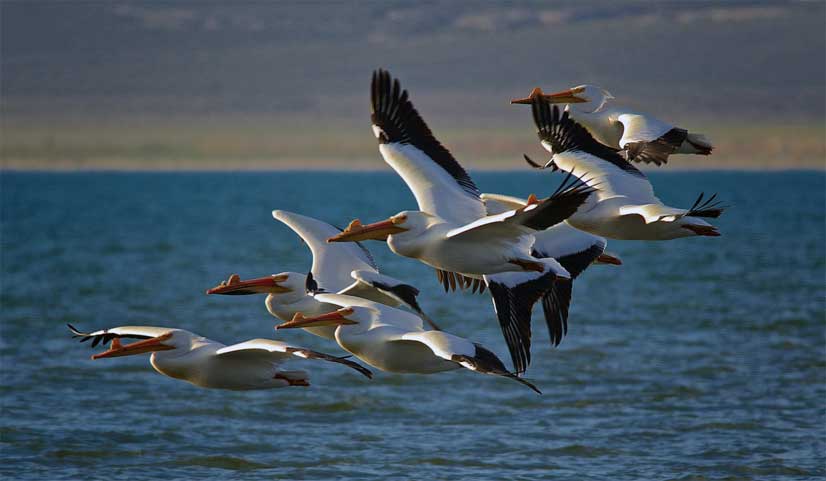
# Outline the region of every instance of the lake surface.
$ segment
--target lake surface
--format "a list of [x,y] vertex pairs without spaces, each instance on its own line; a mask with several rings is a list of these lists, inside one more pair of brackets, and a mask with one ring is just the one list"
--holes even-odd
[[[21,480],[210,479],[430,480],[553,479],[599,480],[812,479],[826,476],[826,374],[824,217],[825,173],[657,172],[650,175],[661,199],[675,206],[690,206],[700,191],[717,192],[732,208],[716,222],[724,236],[655,243],[610,242],[609,249],[623,257],[623,266],[593,266],[576,281],[568,335],[559,348],[550,348],[540,311],[534,318],[534,359],[527,375],[545,392],[541,397],[515,382],[462,370],[427,376],[377,373],[372,381],[339,366],[298,360],[293,366],[310,371],[312,387],[243,392],[204,390],[154,373],[146,356],[90,361],[90,347],[70,338],[66,321],[86,330],[134,324],[181,327],[227,343],[276,335],[261,296],[206,296],[203,292],[235,271],[244,277],[310,269],[310,253],[290,230],[270,217],[272,208],[286,209],[343,225],[353,218],[375,221],[416,205],[402,181],[392,173],[0,173],[2,208],[2,321],[0,333],[0,478]],[[510,363],[488,296],[443,293],[429,267],[395,256],[380,242],[369,246],[384,272],[419,286],[423,308],[447,330],[485,344]],[[556,175],[521,172],[475,174],[482,191],[546,195],[557,185]],[[277,333],[286,340],[337,354],[337,347],[303,332]]]

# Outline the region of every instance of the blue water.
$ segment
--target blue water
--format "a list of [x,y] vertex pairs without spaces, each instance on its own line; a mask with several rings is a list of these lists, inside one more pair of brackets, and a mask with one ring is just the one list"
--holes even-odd
[[[822,173],[651,173],[651,177],[663,201],[686,207],[700,191],[717,192],[732,207],[717,223],[724,236],[657,243],[610,242],[610,248],[624,259],[623,267],[593,266],[576,282],[568,336],[556,350],[548,346],[545,325],[535,320],[534,361],[527,375],[545,391],[541,397],[511,381],[461,370],[429,376],[377,373],[372,382],[335,364],[298,362],[311,373],[312,387],[246,392],[204,390],[156,374],[144,356],[91,361],[89,347],[70,338],[65,322],[90,330],[127,324],[178,326],[227,343],[275,335],[261,296],[206,296],[203,291],[236,271],[243,277],[309,269],[310,254],[289,229],[270,218],[271,208],[292,210],[343,225],[355,216],[374,221],[415,205],[405,186],[393,173],[129,173],[40,174],[0,173],[2,209],[0,478],[9,479],[209,479],[431,480],[554,479],[599,480],[812,479],[826,476],[826,375],[824,219],[826,176]],[[370,247],[385,272],[420,286],[422,306],[447,330],[483,343],[509,359],[487,296],[442,293],[431,270],[373,243]],[[517,194],[548,193],[554,184],[547,176],[528,172],[476,174],[482,190]],[[283,338],[329,352],[339,352],[325,341],[302,332],[288,332]]]

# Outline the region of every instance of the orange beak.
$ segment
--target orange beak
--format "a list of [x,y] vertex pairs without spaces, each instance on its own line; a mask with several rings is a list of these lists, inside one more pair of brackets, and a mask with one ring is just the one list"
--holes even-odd
[[109,349],[101,353],[94,355],[90,358],[94,360],[102,358],[117,357],[141,354],[151,352],[175,349],[174,346],[163,344],[163,342],[171,337],[173,333],[167,333],[160,336],[125,345],[121,344],[118,338],[113,339]]
[[573,89],[568,89],[563,91],[551,94],[543,94],[542,97],[548,102],[553,104],[556,103],[582,103],[587,102],[587,100],[576,96],[577,92]]
[[346,318],[354,312],[352,308],[344,308],[329,313],[314,317],[304,317],[300,312],[295,314],[292,320],[286,322],[278,325],[274,328],[277,330],[281,329],[315,327],[337,325],[356,324],[357,322]]
[[531,92],[529,96],[524,98],[518,99],[512,99],[510,103],[513,104],[532,104],[534,98],[543,96],[544,95],[540,87],[535,87]]
[[249,280],[241,280],[237,274],[232,274],[228,280],[206,291],[207,294],[236,295],[262,294],[265,293],[282,293],[291,292],[290,288],[278,284],[287,280],[287,275],[268,276]]
[[601,264],[622,265],[621,259],[613,255],[607,253],[603,253],[598,256],[595,260],[595,262]]
[[398,225],[406,221],[406,217],[397,215],[386,220],[366,225],[362,225],[358,219],[352,221],[344,231],[328,239],[327,242],[338,242],[370,240],[386,240],[389,235],[400,233],[409,230]]
[[511,100],[511,104],[532,104],[534,99],[535,98],[540,97],[550,103],[583,103],[588,101],[576,96],[577,92],[573,89],[569,89],[559,92],[551,94],[544,94],[538,86],[531,93],[528,97],[524,98]]

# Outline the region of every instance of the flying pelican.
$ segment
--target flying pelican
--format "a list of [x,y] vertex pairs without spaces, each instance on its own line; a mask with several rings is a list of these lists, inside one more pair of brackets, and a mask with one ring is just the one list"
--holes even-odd
[[299,313],[290,321],[278,325],[275,329],[304,328],[308,326],[336,326],[335,337],[340,346],[369,365],[387,372],[429,374],[463,367],[480,373],[501,376],[520,382],[536,392],[542,394],[533,384],[508,371],[500,359],[492,352],[479,344],[443,331],[425,330],[421,319],[410,313],[365,299],[335,294],[316,294],[320,302],[335,305],[337,309],[319,316],[306,317]]
[[637,112],[621,106],[608,105],[613,96],[602,88],[591,85],[582,85],[552,94],[544,94],[540,88],[535,88],[527,98],[511,100],[511,104],[531,104],[535,98],[541,98],[550,103],[568,104],[571,118],[586,128],[597,141],[615,149],[622,149],[627,160],[663,165],[671,154],[691,154],[708,155],[712,153],[713,147],[706,137],[669,124],[646,114]]
[[[156,371],[169,377],[186,381],[198,387],[234,390],[268,389],[292,386],[309,386],[309,377],[305,371],[279,371],[279,365],[294,356],[306,359],[318,359],[342,364],[356,370],[368,378],[372,378],[371,371],[352,361],[273,340],[255,339],[227,346],[182,329],[146,326],[123,326],[86,333],[68,325],[69,329],[84,342],[92,339],[92,347],[111,341],[110,349],[94,355],[91,359],[98,359],[134,355],[152,352],[150,363]],[[121,344],[120,340],[125,338],[141,340],[130,344]]]
[[665,240],[693,236],[720,236],[718,229],[700,218],[718,218],[725,208],[715,201],[716,194],[704,202],[702,193],[690,210],[665,206],[655,195],[652,187],[646,176],[627,161],[617,152],[596,141],[587,130],[570,118],[568,111],[561,113],[559,107],[550,105],[540,97],[536,97],[532,105],[533,116],[541,143],[545,149],[554,154],[545,166],[571,173],[575,171],[588,177],[585,183],[594,187],[595,192],[581,208],[566,220],[570,225],[584,231],[607,238],[629,240]]
[[[564,221],[543,231],[534,234],[535,240],[532,250],[535,257],[551,257],[561,264],[571,275],[571,282],[554,283],[550,290],[542,297],[542,305],[552,344],[558,346],[568,329],[568,313],[574,280],[591,264],[603,264],[622,265],[621,258],[605,251],[607,239],[573,228]],[[483,193],[481,197],[489,213],[495,214],[509,210],[521,208],[535,201],[533,194],[527,200],[505,195]]]
[[[313,315],[328,312],[332,309],[306,294],[308,284],[315,290],[351,295],[368,299],[393,306],[405,305],[427,320],[434,328],[439,329],[422,310],[417,300],[419,289],[386,275],[380,274],[372,256],[361,243],[347,244],[328,244],[324,240],[341,232],[338,228],[313,218],[282,210],[274,210],[271,215],[293,230],[309,247],[314,257],[309,275],[292,272],[285,272],[255,279],[243,280],[236,274],[231,275],[228,280],[208,290],[207,294],[239,295],[266,294],[265,304],[271,315],[285,321],[290,320],[298,312]],[[333,340],[334,327],[308,328],[310,333]]]
[[356,219],[341,233],[331,237],[328,242],[355,241],[372,239],[385,240],[394,253],[419,260],[450,276],[453,272],[464,278],[483,279],[491,293],[496,313],[511,354],[516,372],[523,373],[530,361],[530,313],[532,307],[558,279],[569,280],[570,274],[553,258],[538,258],[532,255],[533,234],[562,221],[573,213],[591,194],[590,187],[565,182],[547,199],[495,215],[488,215],[476,184],[445,147],[436,139],[399,84],[385,70],[374,72],[371,88],[372,129],[379,142],[379,150],[384,159],[404,180],[414,195],[419,207],[419,211],[403,211],[384,221],[364,226]]

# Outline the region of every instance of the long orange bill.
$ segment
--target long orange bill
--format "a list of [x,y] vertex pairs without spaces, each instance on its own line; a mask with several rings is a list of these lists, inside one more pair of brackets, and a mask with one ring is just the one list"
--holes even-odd
[[566,90],[551,94],[542,94],[542,96],[547,102],[552,103],[583,103],[588,101],[575,95],[577,94],[571,89]]
[[544,95],[541,88],[537,87],[533,89],[528,97],[517,99],[512,99],[510,103],[513,104],[532,104],[534,98]]
[[396,234],[408,230],[397,225],[392,218],[386,220],[366,225],[362,225],[357,219],[351,222],[344,231],[327,239],[327,242],[347,242],[369,240],[386,240],[389,235]]
[[280,324],[275,327],[276,330],[282,329],[314,327],[349,324],[356,324],[356,322],[346,318],[346,316],[352,314],[352,309],[345,308],[315,317],[304,317],[300,312],[295,314],[292,320]]
[[118,338],[113,339],[109,349],[101,353],[93,355],[91,359],[96,360],[96,359],[134,355],[150,352],[175,349],[174,346],[163,344],[163,342],[171,337],[172,333],[167,333],[156,337],[125,345],[121,344]]
[[607,253],[603,253],[596,258],[596,262],[602,264],[622,265],[621,259],[612,255]]
[[237,295],[244,295],[266,293],[281,293],[290,292],[289,288],[279,285],[280,282],[286,281],[286,276],[269,276],[246,280],[241,280],[237,274],[232,274],[228,280],[223,282],[217,286],[207,290],[206,294]]

